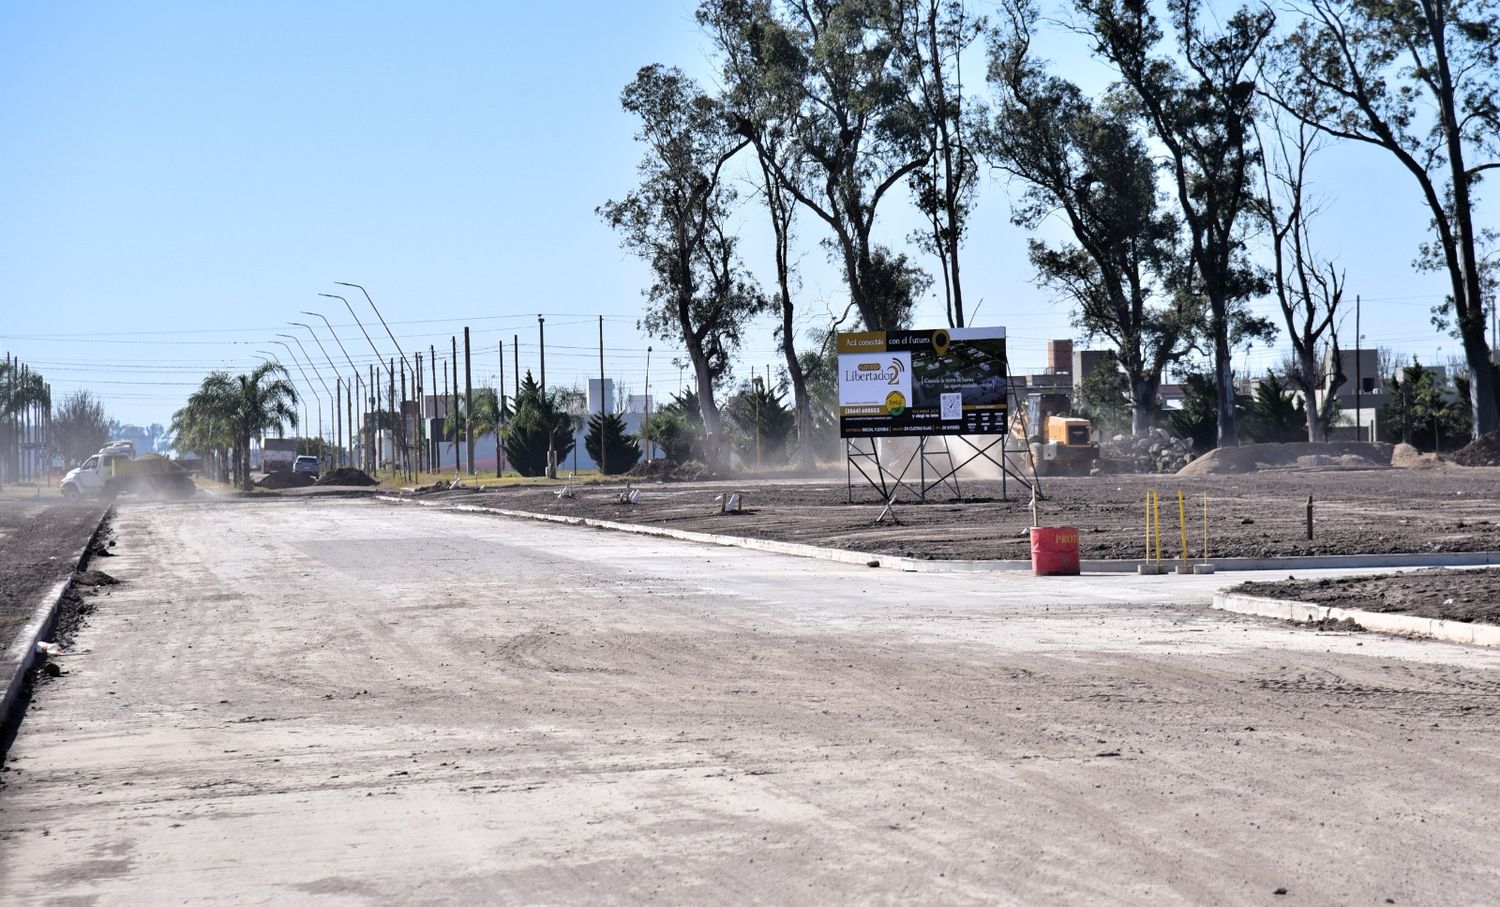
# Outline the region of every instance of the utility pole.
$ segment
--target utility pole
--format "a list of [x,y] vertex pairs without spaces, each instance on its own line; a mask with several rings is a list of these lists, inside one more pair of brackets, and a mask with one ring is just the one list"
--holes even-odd
[[499,394],[495,398],[495,478],[502,478],[505,474],[505,454],[499,443],[499,423],[505,420],[505,340],[496,340],[496,346],[499,350]]
[[645,374],[644,403],[643,434],[646,447],[646,462],[650,464],[652,457],[650,435],[650,406],[651,402],[649,376],[650,372],[650,362],[652,350],[652,346],[648,345],[646,353],[646,367]]
[[513,334],[513,355],[514,385],[519,395],[521,384],[519,377],[519,344],[518,335]]
[[1361,422],[1362,414],[1362,351],[1361,347],[1362,337],[1360,326],[1360,314],[1361,304],[1360,295],[1356,294],[1356,301],[1356,436],[1356,441],[1364,441]]
[[335,399],[334,404],[335,438],[335,450],[333,462],[336,468],[343,465],[342,402],[343,387],[341,378],[335,374]]
[[420,475],[426,454],[423,443],[425,428],[424,422],[426,411],[425,396],[422,391],[421,380],[423,375],[421,351],[417,351],[413,353],[414,362],[413,391],[417,404],[417,429],[414,434],[413,443],[416,454],[415,461],[415,471]]
[[[437,432],[430,440],[429,466],[433,472],[441,472],[441,432]],[[436,397],[438,390],[437,373],[436,369],[437,361],[435,354],[435,345],[429,345],[429,361],[434,399],[434,413],[436,413],[437,405]],[[446,428],[447,421],[445,412],[444,424]],[[446,410],[446,393],[444,399],[444,407]]]
[[411,454],[408,441],[409,434],[406,430],[406,410],[405,403],[407,399],[407,364],[403,358],[400,367],[400,408],[399,416],[401,427],[401,454],[405,473],[408,480],[410,480],[411,462]]
[[354,407],[357,394],[358,373],[356,369],[354,373],[355,385],[346,384],[350,391],[346,396],[345,403],[348,418],[347,423],[349,427],[348,436],[349,447],[347,461],[349,465],[354,466],[356,462],[354,458],[354,440],[356,436],[356,427],[354,419]]
[[378,474],[378,419],[376,415],[378,410],[378,385],[376,377],[375,364],[369,367],[369,382],[367,386],[369,393],[368,403],[369,409],[369,430],[370,442],[367,446],[367,456],[372,474]]
[[470,334],[470,328],[466,325],[463,329],[465,340],[464,360],[465,380],[465,408],[466,412],[465,429],[465,437],[470,476],[476,475],[474,460],[475,443],[473,433],[474,412],[473,405]]
[[[538,317],[539,331],[539,359],[541,378],[541,395],[544,402],[547,398],[547,390],[545,366],[545,348],[544,317],[540,313]],[[556,479],[554,435],[553,427],[550,423],[546,426],[548,435],[548,446],[546,464],[544,472],[548,479]]]
[[[453,437],[457,472],[462,473],[464,468],[463,463],[462,449],[459,444],[458,433],[459,390],[458,375],[458,362],[456,340],[456,335],[450,335],[451,349],[453,400],[454,424],[452,433]],[[464,413],[465,422],[468,414]]]
[[605,381],[604,336],[604,318],[601,314],[599,318],[599,351],[600,373],[600,410],[599,451],[600,457],[599,468],[601,476],[607,475],[607,451],[605,427],[606,394]]

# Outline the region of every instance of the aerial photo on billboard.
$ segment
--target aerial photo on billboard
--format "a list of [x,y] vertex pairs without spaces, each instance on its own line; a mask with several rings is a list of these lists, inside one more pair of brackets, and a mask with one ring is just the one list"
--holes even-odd
[[840,437],[953,435],[999,433],[1005,430],[1007,395],[1007,370],[1004,327],[988,327],[841,333],[838,338]]

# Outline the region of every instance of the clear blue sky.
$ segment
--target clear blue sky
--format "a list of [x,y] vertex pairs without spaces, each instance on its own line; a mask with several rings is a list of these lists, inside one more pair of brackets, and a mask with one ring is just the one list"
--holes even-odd
[[[0,347],[34,364],[52,381],[55,394],[88,387],[124,422],[165,422],[209,368],[248,369],[273,335],[309,307],[329,314],[358,363],[370,361],[369,349],[337,302],[317,297],[339,279],[366,285],[408,351],[447,343],[467,323],[475,331],[477,383],[495,374],[495,341],[520,336],[522,369],[537,367],[536,314],[547,313],[548,381],[571,385],[597,373],[597,315],[606,315],[607,371],[635,393],[643,388],[646,343],[654,343],[651,384],[659,398],[678,388],[668,342],[646,340],[635,328],[648,275],[593,213],[597,205],[630,189],[638,153],[617,93],[643,63],[675,63],[707,81],[714,77],[688,1],[637,4],[379,3],[8,3],[0,13]],[[1427,221],[1411,183],[1377,152],[1350,148],[1325,153],[1316,174],[1329,207],[1319,234],[1349,272],[1350,293],[1363,293],[1366,344],[1395,346],[1428,360],[1458,347],[1428,325],[1427,308],[1444,295],[1444,280],[1409,268]],[[1015,371],[1040,367],[1046,338],[1073,336],[1067,308],[1033,286],[1024,255],[1026,234],[1009,224],[1010,186],[988,176],[965,252],[965,296],[982,304],[977,321],[1008,327]],[[805,217],[800,224],[804,325],[843,308],[844,289],[820,248],[818,224]],[[751,206],[742,224],[748,261],[769,285],[771,274],[763,217]],[[880,214],[883,240],[899,246],[916,224],[903,195]],[[736,373],[777,363],[768,325],[752,335]],[[931,298],[919,309],[918,324],[941,324],[941,301]],[[1053,54],[1072,70],[1097,73],[1065,45]],[[1254,350],[1247,362],[1258,370],[1280,359],[1278,350]]]

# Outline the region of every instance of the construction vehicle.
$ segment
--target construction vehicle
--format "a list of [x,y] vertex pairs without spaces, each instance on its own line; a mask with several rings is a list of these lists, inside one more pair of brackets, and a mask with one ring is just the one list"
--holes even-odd
[[112,444],[66,474],[59,489],[65,498],[92,496],[112,499],[123,492],[144,496],[184,498],[196,493],[196,486],[188,473],[168,458],[152,453],[135,459],[125,450]]
[[1037,475],[1088,475],[1100,458],[1100,447],[1093,435],[1093,427],[1089,419],[1071,415],[1070,399],[1067,394],[1034,392],[1027,395],[1023,405],[1014,407],[1010,433],[1028,444]]

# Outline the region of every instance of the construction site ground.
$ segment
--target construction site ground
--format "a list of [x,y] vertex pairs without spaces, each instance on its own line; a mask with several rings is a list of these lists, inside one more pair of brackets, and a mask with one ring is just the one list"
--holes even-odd
[[[1161,504],[1161,554],[1167,561],[1182,556],[1177,493],[1183,493],[1189,558],[1204,558],[1204,498],[1208,503],[1208,557],[1260,557],[1500,550],[1500,467],[1439,469],[1294,469],[1219,476],[1126,475],[1042,478],[1038,517],[1040,525],[1079,527],[1081,557],[1131,559],[1145,556],[1147,492],[1158,492]],[[701,532],[770,539],[920,559],[1022,560],[1029,559],[1030,492],[1016,481],[1009,482],[1006,496],[999,481],[963,481],[961,501],[947,487],[930,491],[924,504],[903,489],[891,517],[877,523],[884,505],[878,492],[861,483],[849,492],[842,478],[835,481],[746,479],[681,483],[637,484],[638,504],[622,504],[620,484],[575,486],[573,497],[558,497],[557,487],[523,486],[438,492],[423,497],[541,513],[586,517]],[[716,495],[741,492],[745,510],[736,514],[717,513]],[[1307,539],[1307,502],[1314,503],[1313,539]]]
[[1319,630],[1208,610],[1214,589],[1252,577],[929,575],[518,519],[301,495],[119,505],[107,571],[118,579],[68,637],[59,677],[42,677],[0,776],[0,904],[611,903],[1431,904],[1489,902],[1500,887],[1492,805],[1500,794],[1500,650]]
[[0,652],[10,645],[14,635],[32,616],[43,595],[60,580],[67,578],[76,565],[76,558],[98,524],[106,508],[104,503],[69,503],[54,495],[34,499],[0,498]]

